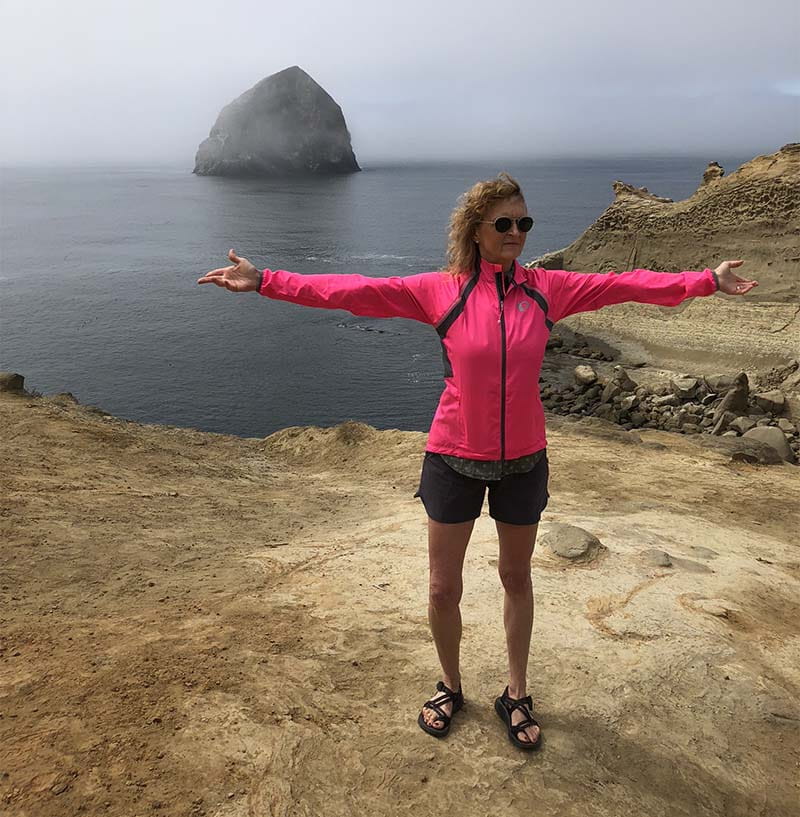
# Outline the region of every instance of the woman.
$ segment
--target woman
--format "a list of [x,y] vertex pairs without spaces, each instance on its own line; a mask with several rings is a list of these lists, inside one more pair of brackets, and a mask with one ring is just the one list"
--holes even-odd
[[411,318],[435,326],[442,346],[445,386],[431,426],[418,491],[428,516],[429,574],[429,621],[443,672],[435,695],[424,704],[418,718],[419,727],[438,738],[448,734],[452,716],[464,705],[459,664],[461,631],[460,602],[465,551],[488,488],[490,514],[495,520],[499,541],[499,573],[505,591],[504,614],[510,681],[494,704],[512,743],[523,749],[536,749],[542,740],[525,683],[534,611],[530,565],[540,516],[546,504],[548,472],[544,414],[537,386],[547,338],[554,323],[568,315],[630,300],[669,306],[719,290],[741,296],[758,284],[732,273],[743,261],[725,261],[716,268],[672,274],[638,270],[617,274],[591,274],[523,267],[517,262],[533,224],[518,182],[503,173],[496,179],[477,183],[462,198],[451,216],[447,271],[378,279],[359,275],[308,275],[259,269],[230,250],[232,265],[208,272],[198,283],[213,283],[235,292],[256,291],[265,296],[315,307],[345,309],[358,316]]

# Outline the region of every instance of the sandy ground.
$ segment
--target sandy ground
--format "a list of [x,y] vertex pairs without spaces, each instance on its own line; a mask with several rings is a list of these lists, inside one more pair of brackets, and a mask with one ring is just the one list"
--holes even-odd
[[[416,715],[439,675],[426,620],[426,527],[422,505],[414,498],[426,435],[348,424],[332,429],[287,429],[262,441],[130,423],[63,401],[0,394],[0,472],[2,476],[0,610],[0,813],[5,817],[180,815],[236,816],[493,814],[742,816],[800,815],[800,548],[797,543],[800,467],[732,464],[688,438],[649,431],[636,443],[629,434],[550,419],[551,499],[542,529],[557,521],[579,524],[599,536],[608,550],[592,564],[571,565],[539,548],[533,563],[538,605],[529,680],[545,738],[542,751],[528,757],[510,745],[491,704],[506,682],[496,535],[485,510],[476,527],[465,566],[463,670],[466,707],[446,741],[436,741],[417,728]],[[653,568],[640,555],[647,548],[667,550],[673,567]]]

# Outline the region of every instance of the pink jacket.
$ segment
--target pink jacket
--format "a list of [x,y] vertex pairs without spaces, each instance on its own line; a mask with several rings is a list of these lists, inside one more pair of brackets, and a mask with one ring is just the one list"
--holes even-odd
[[546,342],[554,322],[572,314],[627,301],[675,306],[687,298],[710,295],[719,288],[713,270],[660,273],[642,269],[616,274],[582,273],[514,265],[513,280],[506,284],[500,266],[482,260],[476,274],[454,276],[446,272],[430,272],[402,277],[375,278],[356,274],[305,275],[279,270],[264,269],[259,294],[308,306],[347,310],[358,316],[410,318],[434,326],[441,341],[444,364],[444,387],[429,433],[427,451],[481,460],[514,459],[546,447],[545,420],[538,384]]

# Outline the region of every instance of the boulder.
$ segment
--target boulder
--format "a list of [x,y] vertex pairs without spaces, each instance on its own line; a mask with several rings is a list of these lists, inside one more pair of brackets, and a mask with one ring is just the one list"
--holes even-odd
[[714,418],[715,424],[712,434],[717,434],[725,430],[723,420],[725,413],[730,412],[739,415],[746,413],[748,409],[749,395],[749,383],[746,373],[742,372],[734,378],[733,384],[715,410]]
[[710,391],[718,394],[726,392],[734,385],[734,377],[727,375],[712,375],[710,376],[706,376],[704,379]]
[[542,545],[555,555],[573,562],[578,561],[586,562],[594,560],[605,548],[597,537],[580,527],[561,523],[552,523],[542,539]]
[[597,381],[597,374],[591,366],[583,364],[574,368],[574,378],[576,383],[581,386],[590,386]]
[[251,177],[308,174],[349,173],[359,171],[342,110],[327,92],[299,67],[293,66],[264,79],[222,109],[208,137],[199,145],[193,172],[198,175]]
[[682,400],[688,400],[693,398],[696,394],[700,383],[698,379],[688,376],[683,375],[672,379],[670,382],[670,386],[672,393]]
[[757,405],[764,411],[777,416],[783,413],[785,405],[785,394],[780,390],[776,389],[760,393],[754,395],[754,399]]
[[613,368],[613,372],[612,381],[618,385],[623,392],[633,392],[638,388],[638,384],[631,378],[623,367],[619,365],[615,365]]
[[772,446],[753,438],[726,436],[714,436],[702,433],[694,438],[696,442],[704,447],[716,450],[725,455],[733,462],[739,461],[767,465],[782,464],[784,461],[776,449]]
[[17,373],[4,372],[0,372],[0,392],[22,393],[24,390],[24,376]]
[[763,426],[750,429],[744,433],[742,439],[747,440],[756,440],[772,447],[778,453],[782,460],[789,462],[795,462],[795,457],[793,452],[786,439],[785,435],[779,428],[767,426]]
[[733,430],[741,434],[743,434],[751,429],[755,427],[755,423],[750,417],[740,416],[735,419],[728,424],[728,428]]
[[678,406],[680,402],[679,398],[673,394],[669,394],[662,396],[657,396],[653,398],[653,403],[656,407],[673,406]]
[[622,390],[618,384],[611,380],[604,388],[600,398],[602,403],[609,403],[616,397],[622,394]]
[[791,421],[786,418],[780,418],[777,422],[778,428],[785,433],[792,434],[797,433],[797,428]]

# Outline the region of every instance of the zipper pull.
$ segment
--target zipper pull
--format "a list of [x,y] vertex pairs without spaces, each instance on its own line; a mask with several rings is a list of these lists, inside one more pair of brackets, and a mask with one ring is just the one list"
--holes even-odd
[[502,318],[503,316],[504,308],[504,304],[505,300],[501,298],[500,302],[500,306],[499,313],[500,311],[500,316],[498,319],[498,324],[501,323]]

